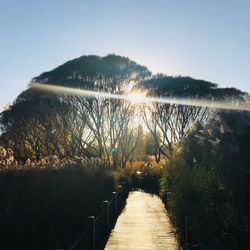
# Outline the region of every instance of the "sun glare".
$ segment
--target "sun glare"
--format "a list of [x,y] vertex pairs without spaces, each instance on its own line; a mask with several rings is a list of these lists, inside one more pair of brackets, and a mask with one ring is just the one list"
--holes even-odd
[[208,101],[200,99],[174,98],[168,97],[170,98],[164,97],[148,97],[145,92],[133,91],[128,94],[124,95],[117,94],[97,91],[92,90],[80,89],[48,84],[44,84],[33,82],[30,84],[31,88],[39,90],[46,91],[59,94],[64,94],[80,96],[93,97],[105,98],[114,99],[125,99],[133,104],[137,105],[144,104],[148,105],[151,103],[175,104],[191,106],[204,107],[215,109],[222,109],[235,110],[250,111],[250,103],[248,102],[237,103],[231,102],[224,102]]
[[146,101],[146,94],[141,92],[133,92],[129,93],[126,97],[126,99],[130,101],[133,104],[138,104],[145,103]]

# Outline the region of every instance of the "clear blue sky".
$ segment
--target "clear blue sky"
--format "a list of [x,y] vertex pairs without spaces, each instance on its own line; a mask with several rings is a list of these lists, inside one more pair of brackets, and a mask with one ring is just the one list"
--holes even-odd
[[127,56],[139,63],[147,66],[154,73],[161,72],[171,75],[185,75],[218,83],[221,87],[232,86],[250,92],[250,0],[98,0],[44,0],[40,1],[30,0],[0,0],[0,111],[4,104],[11,103],[20,92],[25,89],[31,78],[45,71],[50,70],[70,59],[88,54],[105,55],[111,53]]

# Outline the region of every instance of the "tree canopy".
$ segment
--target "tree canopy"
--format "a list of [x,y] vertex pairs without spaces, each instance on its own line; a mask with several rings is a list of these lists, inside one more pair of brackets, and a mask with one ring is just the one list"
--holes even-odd
[[50,71],[42,73],[40,76],[34,77],[32,81],[35,81],[43,83],[48,83],[57,84],[62,86],[79,87],[91,87],[93,88],[96,83],[99,87],[103,87],[99,84],[105,80],[105,84],[107,84],[107,81],[116,81],[119,85],[119,82],[126,80],[138,80],[146,78],[151,76],[151,72],[144,66],[139,65],[125,57],[110,54],[104,57],[95,56],[95,55],[86,56],[82,56],[78,58],[69,61]]
[[[15,141],[15,156],[24,159],[34,154],[37,159],[42,155],[55,154],[59,155],[64,154],[71,156],[75,154],[96,155],[110,162],[119,162],[118,158],[124,162],[129,158],[140,144],[140,124],[134,121],[139,121],[137,108],[123,100],[114,100],[96,97],[90,98],[53,94],[29,88],[19,95],[13,105],[1,114],[2,140],[7,144],[11,141]],[[130,85],[134,88],[144,89],[152,96],[164,96],[201,98],[221,100],[230,99],[244,100],[246,93],[233,88],[218,88],[217,84],[202,80],[179,76],[173,77],[161,74],[153,75],[147,68],[136,63],[128,58],[115,55],[108,55],[104,57],[90,55],[77,58],[69,61],[50,71],[41,74],[31,80],[43,84],[49,84],[102,91],[121,94],[126,94],[126,89]],[[207,118],[207,109],[196,107],[171,104],[163,104],[157,103],[139,116],[143,117],[146,124],[154,139],[155,155],[160,161],[161,155],[168,157],[172,154],[174,144],[181,141],[192,124]],[[125,150],[125,144],[130,146]]]

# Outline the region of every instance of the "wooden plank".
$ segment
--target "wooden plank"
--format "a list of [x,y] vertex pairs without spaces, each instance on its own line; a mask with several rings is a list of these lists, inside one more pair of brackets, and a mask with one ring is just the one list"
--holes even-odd
[[124,210],[118,219],[115,227],[106,245],[105,250],[167,250],[174,250],[178,249],[176,239],[174,234],[163,203],[157,196],[139,191],[135,191],[130,193]]

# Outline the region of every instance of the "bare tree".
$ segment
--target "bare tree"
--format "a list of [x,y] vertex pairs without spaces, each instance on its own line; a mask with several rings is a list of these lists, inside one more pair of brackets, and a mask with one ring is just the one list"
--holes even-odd
[[154,139],[155,143],[155,158],[158,163],[161,159],[161,155],[167,158],[171,158],[174,150],[175,145],[180,142],[186,135],[188,131],[194,123],[204,121],[207,119],[209,113],[207,108],[180,105],[172,104],[155,103],[144,108],[143,117],[145,123],[147,127],[151,133]]
[[[131,105],[128,101],[119,99],[110,99],[95,97],[90,98],[82,97],[71,97],[68,99],[70,103],[79,117],[84,120],[87,126],[83,135],[86,135],[86,131],[89,131],[89,138],[91,138],[92,145],[95,145],[97,156],[105,160],[107,164],[115,166],[119,165],[127,159],[131,153],[130,151],[134,150],[135,145],[124,150],[124,145],[128,143],[135,134],[132,133],[135,123],[135,107]],[[89,146],[89,144],[85,142],[85,144]],[[136,144],[136,139],[133,143]]]

